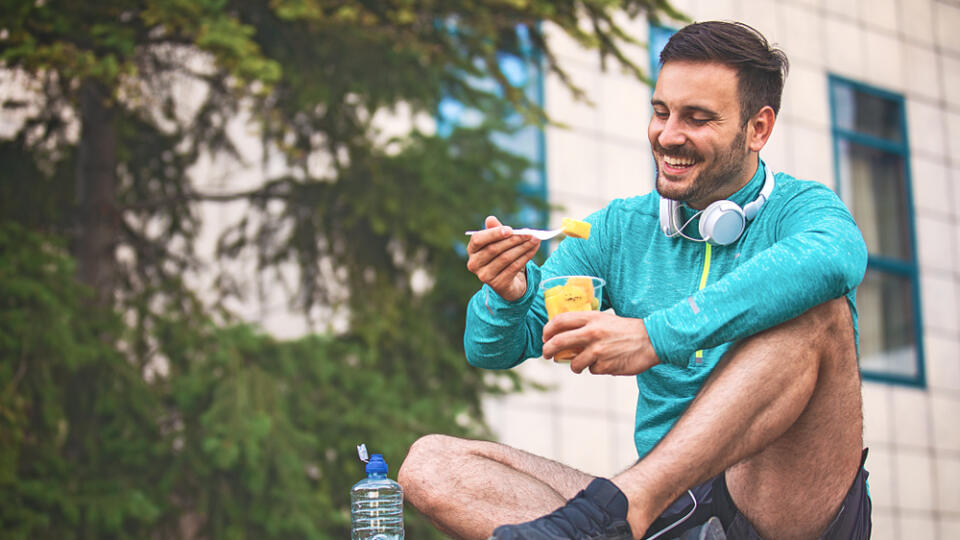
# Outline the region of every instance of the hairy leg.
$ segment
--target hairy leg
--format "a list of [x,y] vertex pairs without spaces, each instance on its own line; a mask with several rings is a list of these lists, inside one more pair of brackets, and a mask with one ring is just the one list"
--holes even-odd
[[846,302],[841,300],[819,307],[818,321],[806,327],[801,323],[796,330],[820,332],[821,355],[816,376],[816,385],[802,413],[786,432],[760,452],[731,467],[727,472],[727,483],[733,500],[761,534],[768,538],[813,538],[821,535],[835,517],[859,467],[863,442],[862,435],[862,398],[851,316]]
[[407,501],[432,520],[439,529],[452,537],[468,539],[487,539],[496,526],[528,521],[553,511],[582,490],[594,477],[554,461],[497,443],[462,439],[441,435],[428,435],[414,443],[400,469],[398,477]]
[[640,535],[658,514],[685,490],[725,470],[727,482],[733,500],[762,536],[769,538],[816,538],[831,523],[857,471],[862,443],[862,412],[852,322],[846,300],[841,298],[822,304],[792,320],[748,338],[727,354],[682,417],[664,439],[638,464],[613,479],[630,499],[629,519],[636,535]]

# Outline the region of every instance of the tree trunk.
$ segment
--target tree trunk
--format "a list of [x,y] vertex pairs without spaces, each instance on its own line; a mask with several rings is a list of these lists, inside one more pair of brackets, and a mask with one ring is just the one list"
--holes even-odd
[[88,80],[82,83],[79,93],[79,114],[82,127],[78,149],[76,179],[77,214],[74,249],[79,280],[95,290],[95,303],[106,306],[111,302],[116,276],[116,264],[115,249],[119,236],[119,216],[116,204],[117,166],[115,111],[111,102],[108,89],[100,83]]

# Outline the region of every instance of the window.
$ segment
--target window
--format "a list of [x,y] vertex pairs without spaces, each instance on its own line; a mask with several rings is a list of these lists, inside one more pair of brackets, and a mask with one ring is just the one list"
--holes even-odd
[[837,190],[852,212],[864,236],[869,252],[868,269],[857,296],[859,316],[861,367],[864,378],[917,386],[924,386],[922,329],[918,270],[904,101],[902,96],[830,75],[829,84]]
[[672,35],[676,33],[675,29],[651,23],[649,29],[648,50],[650,54],[650,75],[651,81],[655,84],[659,71],[659,57],[661,52]]
[[[672,28],[658,25],[654,23],[650,23],[649,28],[648,49],[650,56],[650,71],[649,69],[651,83],[650,90],[652,96],[659,73],[660,67],[660,54],[669,40],[678,30]],[[655,184],[658,176],[658,172],[655,160],[652,164],[653,169],[652,176]]]
[[[507,119],[509,124],[520,129],[509,133],[496,133],[493,140],[503,148],[527,159],[533,164],[525,173],[520,189],[524,195],[533,196],[545,201],[547,197],[545,154],[545,138],[543,129],[535,125],[524,125],[524,119],[517,113]],[[544,84],[540,53],[532,45],[526,27],[518,26],[516,31],[521,55],[502,52],[497,55],[498,66],[512,87],[522,89],[530,101],[542,107],[544,103]],[[456,126],[475,127],[483,122],[482,113],[451,97],[445,97],[438,107],[438,133],[443,136],[449,135]],[[545,228],[548,222],[548,211],[539,208],[525,207],[518,215],[505,217],[510,222],[525,226]],[[497,84],[491,76],[485,79],[471,78],[470,83],[474,88],[491,92],[499,92]]]

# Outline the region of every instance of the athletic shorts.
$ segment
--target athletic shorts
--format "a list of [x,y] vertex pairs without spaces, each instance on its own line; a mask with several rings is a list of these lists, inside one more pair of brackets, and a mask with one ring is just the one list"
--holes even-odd
[[[671,504],[644,534],[643,538],[672,539],[682,536],[684,532],[699,527],[712,516],[716,516],[720,521],[729,540],[763,540],[743,514],[735,506],[727,488],[723,473],[690,490],[696,499],[696,510],[690,514],[695,505],[687,492]],[[870,537],[872,505],[867,486],[868,472],[863,468],[867,455],[866,448],[862,454],[860,469],[845,497],[837,516],[822,536],[820,540],[865,540]]]

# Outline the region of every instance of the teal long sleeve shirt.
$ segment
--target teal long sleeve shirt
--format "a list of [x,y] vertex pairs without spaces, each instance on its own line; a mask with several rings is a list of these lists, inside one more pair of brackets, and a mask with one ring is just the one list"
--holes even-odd
[[[861,234],[847,208],[832,190],[817,182],[799,180],[787,174],[777,172],[772,195],[735,243],[722,247],[677,237],[666,237],[659,229],[659,197],[657,193],[617,200],[585,219],[593,225],[589,240],[565,239],[541,267],[528,262],[526,294],[514,301],[506,301],[486,285],[469,301],[464,345],[469,364],[488,369],[508,369],[542,354],[542,331],[547,319],[540,283],[545,278],[561,275],[592,275],[605,279],[601,309],[612,309],[619,316],[643,319],[660,364],[636,376],[638,392],[634,438],[639,457],[644,457],[669,430],[695,396],[718,361],[734,342],[791,319],[827,300],[846,296],[851,309],[855,332],[858,337],[855,292],[866,270],[867,250]],[[761,161],[755,176],[729,199],[743,206],[757,197],[763,185],[765,164]],[[697,217],[683,230],[688,236],[699,238]],[[682,206],[682,223],[694,215],[696,211]]]

